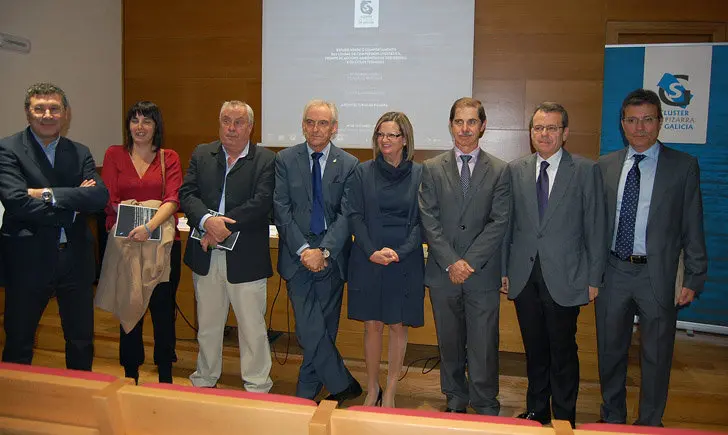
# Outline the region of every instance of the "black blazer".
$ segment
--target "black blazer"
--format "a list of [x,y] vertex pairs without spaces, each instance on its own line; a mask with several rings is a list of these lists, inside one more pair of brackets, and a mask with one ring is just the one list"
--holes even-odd
[[[228,229],[232,232],[240,231],[240,235],[233,251],[226,252],[228,282],[233,283],[249,282],[272,276],[272,269],[269,250],[269,224],[272,207],[275,178],[274,168],[275,154],[270,150],[262,148],[251,142],[247,156],[237,161],[227,176],[225,195],[225,215],[235,220],[236,224],[227,224]],[[220,140],[205,144],[198,145],[192,155],[189,166],[179,193],[180,204],[188,219],[189,226],[198,228],[203,216],[211,210],[217,210],[221,199],[226,167],[226,159]],[[211,251],[203,252],[200,243],[193,239],[188,239],[184,261],[197,275],[206,275],[209,271]]]
[[[108,200],[108,192],[96,170],[96,166],[88,147],[61,136],[56,149],[55,163],[52,167],[41,146],[34,138],[29,127],[20,132],[0,140],[0,198],[5,208],[0,240],[2,246],[7,284],[34,287],[49,284],[52,279],[61,227],[65,229],[66,237],[78,267],[74,269],[79,279],[90,284],[95,278],[95,259],[93,249],[93,238],[87,223],[86,214],[102,210]],[[27,195],[27,188],[40,188],[51,187],[57,204],[51,205]],[[94,179],[97,186],[84,188],[78,187],[85,179]]]

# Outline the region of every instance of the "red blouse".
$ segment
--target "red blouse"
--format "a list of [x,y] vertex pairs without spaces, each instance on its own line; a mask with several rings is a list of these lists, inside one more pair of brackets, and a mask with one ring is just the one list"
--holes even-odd
[[182,172],[178,154],[173,150],[163,148],[165,163],[165,171],[166,181],[164,198],[162,198],[162,175],[159,154],[156,155],[144,175],[140,178],[134,166],[129,153],[123,145],[113,145],[108,148],[103,161],[102,172],[102,178],[109,192],[109,201],[105,208],[106,216],[106,230],[110,230],[116,222],[117,213],[114,209],[122,201],[132,199],[139,201],[152,200],[159,200],[163,202],[175,202],[179,207],[178,191],[182,183]]

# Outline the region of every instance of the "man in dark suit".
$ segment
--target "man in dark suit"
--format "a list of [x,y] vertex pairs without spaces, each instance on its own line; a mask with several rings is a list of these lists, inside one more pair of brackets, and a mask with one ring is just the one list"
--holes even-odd
[[[702,291],[707,274],[707,258],[703,228],[703,214],[698,159],[665,146],[657,140],[663,117],[659,98],[654,91],[639,89],[628,94],[621,106],[621,127],[629,146],[600,158],[599,165],[603,175],[607,202],[608,242],[611,251],[606,268],[604,290],[596,302],[596,319],[599,369],[602,395],[601,420],[611,423],[626,423],[626,376],[634,315],[638,314],[641,339],[641,380],[639,414],[634,424],[660,426],[666,405],[676,326],[678,307],[688,304]],[[676,293],[676,277],[681,250],[684,257],[684,281]]]
[[345,184],[353,172],[358,162],[356,158],[333,145],[330,140],[338,130],[338,114],[335,104],[320,100],[312,100],[304,108],[302,127],[306,142],[280,151],[276,158],[276,184],[274,198],[274,215],[279,234],[279,248],[278,271],[287,283],[288,292],[295,314],[297,338],[304,352],[296,390],[296,396],[314,399],[324,385],[331,394],[328,399],[340,402],[360,396],[362,389],[345,366],[335,344],[338,328],[343,290],[352,240],[346,217],[342,215],[341,203]]
[[507,228],[510,203],[510,186],[509,171],[506,163],[479,149],[479,140],[486,128],[486,114],[480,101],[470,98],[461,98],[454,103],[450,110],[449,125],[455,148],[425,162],[419,196],[421,218],[429,254],[425,272],[425,283],[429,288],[435,322],[441,361],[441,388],[447,399],[447,412],[465,413],[468,404],[479,414],[498,415],[500,408],[498,398],[499,290],[501,283],[501,245]]
[[568,113],[559,103],[544,102],[535,109],[530,122],[531,144],[537,152],[509,163],[513,200],[503,253],[505,272],[503,289],[514,302],[526,353],[528,381],[527,410],[517,417],[547,423],[551,422],[552,410],[555,418],[570,421],[574,427],[579,379],[579,364],[576,339],[577,319],[580,307],[595,299],[602,284],[606,257],[606,217],[601,173],[596,162],[569,153],[563,147],[569,135]]
[[56,295],[66,344],[66,367],[91,371],[93,358],[93,283],[96,271],[92,237],[84,214],[102,210],[108,199],[108,192],[96,171],[96,167],[89,148],[59,135],[66,122],[69,107],[64,91],[50,83],[38,83],[26,90],[25,107],[29,128],[0,140],[0,198],[5,208],[0,240],[6,276],[4,329],[6,338],[2,361],[31,364],[36,330],[43,312],[50,298]]
[[[223,104],[220,113],[219,140],[196,147],[179,193],[180,203],[187,216],[190,227],[199,229],[203,235],[200,240],[189,239],[183,261],[192,269],[197,304],[199,349],[196,371],[189,377],[194,385],[200,387],[214,387],[221,375],[223,334],[231,303],[237,320],[241,371],[244,389],[253,392],[268,392],[273,385],[270,377],[271,357],[265,322],[265,314],[267,303],[267,278],[273,275],[269,250],[269,222],[275,177],[274,169],[275,153],[250,142],[250,135],[254,125],[254,115],[251,107],[242,101],[228,101]],[[217,246],[230,237],[238,239],[232,248],[224,249]]]

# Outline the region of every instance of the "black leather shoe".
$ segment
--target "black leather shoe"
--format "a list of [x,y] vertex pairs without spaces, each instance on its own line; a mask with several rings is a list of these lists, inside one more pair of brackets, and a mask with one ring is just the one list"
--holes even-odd
[[359,383],[355,380],[344,390],[338,393],[329,395],[325,400],[330,400],[337,401],[339,407],[344,401],[354,399],[360,396],[363,392],[361,387]]
[[444,412],[449,413],[459,413],[466,414],[468,410],[464,409],[456,409],[448,407],[447,407]]
[[550,415],[546,415],[537,413],[532,411],[527,411],[520,414],[515,418],[530,420],[537,421],[543,425],[549,424],[551,421]]

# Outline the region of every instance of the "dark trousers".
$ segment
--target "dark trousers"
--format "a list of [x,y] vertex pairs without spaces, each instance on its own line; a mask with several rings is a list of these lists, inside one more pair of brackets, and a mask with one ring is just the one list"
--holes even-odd
[[553,300],[543,279],[540,261],[537,257],[528,281],[522,291],[514,301],[526,354],[528,383],[527,398],[527,410],[545,416],[550,416],[552,411],[555,418],[570,421],[574,426],[579,380],[579,364],[576,339],[577,318],[580,310],[578,306],[572,307],[561,306]]
[[[181,241],[175,240],[172,246],[170,262],[171,271],[169,281],[160,283],[154,288],[149,304],[149,309],[152,318],[154,333],[154,363],[159,366],[168,366],[177,361],[175,350],[176,340],[175,322],[176,318],[176,293],[180,277]],[[119,354],[121,366],[134,370],[144,363],[145,357],[143,338],[143,328],[144,316],[130,332],[126,333],[120,327],[120,337]]]
[[602,395],[601,418],[610,423],[625,423],[627,415],[626,400],[626,387],[629,349],[631,342],[635,314],[639,314],[641,383],[640,391],[639,414],[635,423],[640,425],[661,426],[667,400],[677,319],[677,309],[674,305],[662,306],[654,294],[647,264],[631,264],[610,255],[605,272],[605,290],[595,301],[599,372]]
[[22,285],[18,280],[8,280],[9,284],[5,291],[5,312],[4,327],[6,339],[2,357],[3,362],[31,364],[36,331],[42,315],[51,297],[56,294],[65,342],[66,368],[91,371],[93,359],[93,335],[94,321],[93,290],[86,274],[81,272],[74,252],[69,248],[57,251],[57,262],[49,266],[52,270],[48,272],[39,271],[36,273],[52,273],[52,278],[49,284],[42,287],[30,287]]
[[303,350],[303,360],[300,368],[295,396],[314,399],[324,385],[331,394],[341,393],[355,380],[344,364],[343,360],[335,345],[338,330],[344,283],[340,276],[336,262],[329,259],[329,266],[320,272],[314,273],[302,266],[287,283],[288,295],[294,311],[296,326],[296,335],[299,343]]

